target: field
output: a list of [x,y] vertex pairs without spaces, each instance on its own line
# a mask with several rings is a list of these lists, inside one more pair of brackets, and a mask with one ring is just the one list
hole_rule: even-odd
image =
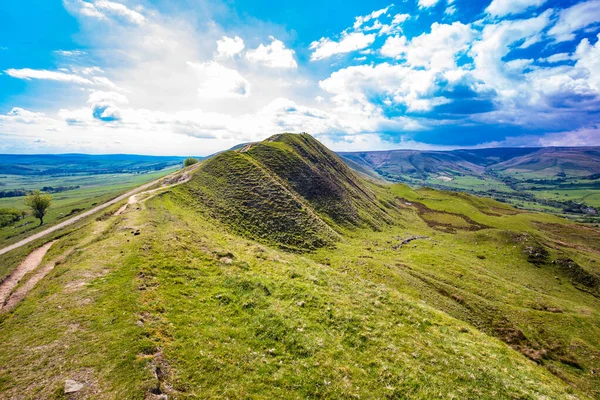
[[[44,221],[44,227],[50,226],[70,216],[76,215],[96,205],[107,201],[122,193],[174,171],[182,166],[178,158],[143,158],[143,156],[99,156],[100,161],[96,161],[94,156],[78,156],[74,161],[72,156],[30,156],[18,159],[21,164],[1,164],[1,162],[17,162],[14,156],[0,155],[0,169],[14,174],[0,174],[0,192],[8,192],[21,189],[26,192],[45,188],[64,188],[68,190],[52,192],[53,202]],[[43,228],[38,226],[40,221],[30,216],[0,228],[0,247],[15,242]],[[12,209],[25,210],[24,196],[0,197],[0,209]],[[39,164],[32,164],[35,160]]]

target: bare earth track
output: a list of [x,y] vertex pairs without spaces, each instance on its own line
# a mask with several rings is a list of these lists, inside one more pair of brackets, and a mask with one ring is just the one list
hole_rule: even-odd
[[[54,260],[50,261],[40,268],[39,267],[44,257],[56,240],[45,244],[31,252],[5,280],[0,283],[0,312],[7,312],[14,308],[27,294],[40,281],[51,271],[59,261],[69,255],[73,249],[69,249],[61,256]],[[113,216],[118,216],[126,210],[128,206],[138,203],[140,196],[147,195],[142,201],[149,199],[159,192],[187,182],[191,177],[190,171],[197,167],[193,167],[179,175],[180,171],[139,187],[95,208],[27,238],[19,242],[0,250],[0,254],[5,253],[71,224],[123,200],[128,197],[128,202],[121,207]],[[17,288],[23,278],[33,271],[29,279]],[[143,190],[161,182],[161,187],[145,191]]]

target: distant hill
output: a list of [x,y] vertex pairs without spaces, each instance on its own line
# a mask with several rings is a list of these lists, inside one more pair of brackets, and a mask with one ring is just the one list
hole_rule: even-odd
[[494,170],[515,172],[534,173],[550,177],[558,175],[573,176],[586,176],[600,173],[600,147],[592,147],[559,148],[550,147],[552,148],[543,148],[531,153],[509,159],[492,166]]
[[480,196],[487,196],[529,210],[552,212],[586,222],[597,222],[600,211],[600,147],[549,147],[545,148],[497,148],[442,151],[399,150],[362,152],[343,152],[339,154],[350,167],[364,174],[393,182],[401,182],[416,186],[426,186],[439,189],[466,192]]
[[600,147],[553,147],[551,148],[498,148],[463,150],[440,151],[399,150],[364,152],[343,152],[339,153],[343,158],[375,171],[383,177],[392,177],[403,174],[419,179],[425,179],[432,175],[445,175],[449,176],[466,175],[482,176],[487,170],[512,172],[533,173],[543,176],[554,176],[558,174],[570,176],[586,176],[600,172]]
[[180,164],[185,157],[163,156],[129,155],[125,154],[105,155],[71,154],[25,155],[0,154],[0,174],[28,176],[29,175],[39,175],[52,176],[77,173],[94,174],[121,173],[130,173],[154,171],[163,169],[167,167]]

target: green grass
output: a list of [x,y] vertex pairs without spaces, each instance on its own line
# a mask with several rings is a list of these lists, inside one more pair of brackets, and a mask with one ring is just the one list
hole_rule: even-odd
[[[550,215],[522,212],[500,202],[459,193],[372,184],[352,175],[335,177],[333,168],[318,177],[317,193],[343,193],[343,199],[356,209],[362,222],[385,214],[386,221],[374,226],[364,223],[349,224],[334,209],[323,207],[298,177],[316,165],[327,165],[327,155],[301,139],[295,149],[285,136],[267,144],[270,162],[253,151],[224,153],[199,167],[193,180],[154,197],[122,215],[90,220],[60,238],[49,258],[70,247],[76,250],[51,272],[13,312],[0,317],[0,393],[9,398],[64,398],[61,389],[66,379],[76,379],[88,385],[79,395],[89,398],[143,398],[163,393],[174,399],[215,398],[389,398],[580,399],[600,397],[600,290],[600,240],[600,231]],[[339,236],[326,246],[303,246],[321,235],[315,224],[325,224]],[[285,165],[298,172],[292,176],[282,173],[279,151],[296,153]],[[275,222],[275,234],[260,226],[270,216]],[[296,235],[299,244],[289,250],[287,234]],[[294,220],[294,227],[285,226],[285,215]],[[334,191],[328,184],[333,179],[338,186]],[[420,237],[403,245],[403,239]],[[254,211],[259,218],[242,213]]]
[[[468,398],[568,398],[574,390],[503,343],[419,301],[418,286],[411,291],[387,264],[378,265],[360,255],[378,253],[373,242],[398,232],[361,231],[333,252],[325,249],[307,257],[278,251],[223,231],[220,225],[195,212],[182,188],[150,200],[143,211],[99,222],[107,230],[95,242],[77,251],[62,264],[12,313],[0,323],[0,381],[5,395],[16,394],[39,398],[58,396],[65,379],[76,379],[91,383],[84,393],[95,398],[143,398],[150,390],[167,392],[171,398],[422,398],[445,397]],[[88,237],[98,227],[92,226],[76,237]],[[351,260],[357,265],[338,264],[338,257]],[[131,228],[141,229],[141,236],[132,236]],[[161,370],[157,381],[151,370]]]
[[[82,175],[75,177],[56,177],[42,178],[38,176],[28,177],[9,176],[10,184],[16,187],[24,187],[28,189],[38,189],[44,186],[73,186],[80,185],[82,188],[53,194],[53,203],[46,216],[44,226],[38,227],[40,221],[30,216],[9,226],[0,229],[0,248],[16,242],[40,230],[59,222],[64,218],[76,215],[86,210],[110,200],[125,192],[143,184],[159,178],[176,170],[176,166],[156,172],[144,174],[118,174],[96,175]],[[24,202],[24,197],[0,198],[0,208],[9,208],[26,209]]]

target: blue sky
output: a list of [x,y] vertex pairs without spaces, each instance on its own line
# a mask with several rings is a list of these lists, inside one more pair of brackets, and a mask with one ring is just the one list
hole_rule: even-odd
[[186,0],[177,2],[162,0],[3,0],[0,5],[0,153],[42,153],[65,152],[206,155],[242,142],[260,140],[281,131],[310,132],[334,150],[364,150],[402,148],[443,149],[462,147],[600,145],[600,0],[576,1],[536,0],[498,0],[478,2],[461,0],[337,1],[274,2],[267,0]]

